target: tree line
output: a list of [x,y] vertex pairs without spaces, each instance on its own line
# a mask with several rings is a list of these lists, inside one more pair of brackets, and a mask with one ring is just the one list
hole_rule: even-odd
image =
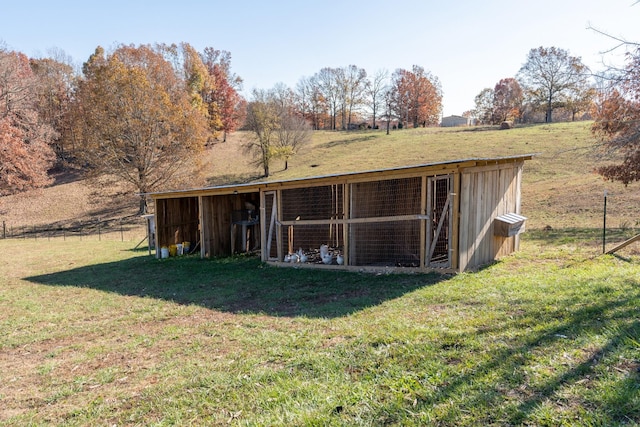
[[256,155],[256,163],[263,168],[265,176],[269,176],[271,160],[284,158],[286,170],[288,160],[310,138],[310,130],[344,130],[368,128],[377,129],[382,119],[388,133],[391,128],[434,126],[438,124],[442,108],[442,91],[438,78],[415,64],[411,70],[398,69],[392,74],[385,70],[378,71],[370,78],[365,70],[354,65],[344,67],[324,68],[312,76],[301,78],[294,89],[280,83],[269,89],[253,89],[252,100],[247,104],[245,127],[256,136],[248,146]]
[[140,212],[146,211],[146,193],[157,190],[171,180],[179,180],[181,175],[188,177],[197,162],[197,155],[205,146],[235,130],[243,123],[246,101],[238,94],[243,80],[231,71],[231,53],[208,47],[199,53],[187,43],[167,45],[119,45],[109,53],[99,46],[83,65],[81,75],[75,73],[70,61],[63,54],[53,58],[29,59],[26,55],[0,47],[0,183],[0,196],[46,185],[51,182],[48,173],[54,165],[73,165],[90,176],[100,177],[103,185],[113,179],[130,184],[140,195]]
[[475,98],[475,109],[467,114],[476,119],[479,124],[499,124],[505,121],[525,123],[544,122],[549,123],[558,119],[572,121],[576,119],[591,118],[596,92],[590,69],[582,63],[581,58],[570,55],[568,51],[555,47],[539,47],[529,51],[525,62],[515,77],[506,77],[497,82],[493,88],[485,88]]
[[[140,212],[147,210],[144,194],[165,187],[170,179],[177,186],[181,178],[191,180],[197,171],[199,154],[206,146],[225,139],[227,134],[243,127],[253,136],[246,145],[268,177],[272,159],[283,159],[285,164],[310,137],[312,129],[346,130],[366,127],[387,129],[438,125],[442,110],[442,89],[438,78],[416,64],[410,70],[378,71],[371,75],[356,65],[322,69],[310,77],[302,77],[293,89],[281,83],[269,89],[254,89],[248,102],[240,94],[244,81],[231,70],[231,53],[208,47],[200,53],[187,43],[147,45],[120,45],[107,52],[98,46],[77,74],[65,53],[56,50],[51,58],[32,58],[0,46],[0,196],[47,185],[52,181],[48,173],[54,165],[73,165],[89,175],[126,182],[141,194]],[[466,114],[474,116],[482,123],[499,123],[506,120],[533,121],[540,116],[550,123],[561,109],[570,119],[587,114],[594,119],[593,131],[605,147],[624,153],[624,163],[600,170],[604,176],[628,183],[639,179],[638,125],[640,90],[638,75],[640,52],[636,44],[630,50],[625,68],[618,70],[610,69],[593,82],[593,75],[580,60],[559,47],[532,49],[516,77],[502,79],[491,89],[484,89],[476,98],[476,109]]]

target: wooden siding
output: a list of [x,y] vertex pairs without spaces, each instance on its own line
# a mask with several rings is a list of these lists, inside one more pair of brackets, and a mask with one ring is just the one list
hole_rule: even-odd
[[459,249],[460,253],[458,268],[462,271],[479,267],[518,249],[519,236],[507,237],[494,236],[494,218],[507,213],[520,213],[520,190],[523,161],[509,165],[492,165],[467,169],[461,175],[459,227]]
[[188,241],[193,245],[199,240],[199,209],[197,196],[178,199],[170,199],[156,200],[156,234],[157,232],[156,244],[158,248]]
[[[201,197],[202,214],[201,236],[202,242],[202,255],[205,257],[213,257],[231,255],[231,234],[232,216],[234,211],[246,210],[245,202],[251,202],[256,208],[256,214],[259,208],[258,193],[243,193],[241,194],[232,194],[212,196],[205,196]],[[235,234],[235,247],[237,251],[241,249],[243,237],[238,230]],[[259,230],[259,226],[255,226],[248,231],[254,233],[255,242],[254,246],[258,245],[259,239],[257,233]]]

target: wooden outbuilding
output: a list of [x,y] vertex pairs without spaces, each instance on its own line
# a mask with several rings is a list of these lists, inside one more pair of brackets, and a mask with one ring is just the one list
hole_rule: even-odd
[[257,251],[265,262],[289,265],[381,271],[400,269],[427,271],[459,272],[475,269],[517,250],[526,219],[520,212],[523,164],[534,155],[460,160],[397,168],[277,181],[269,181],[186,190],[151,193],[155,206],[156,254],[160,254],[160,247],[185,242],[203,257],[227,256],[236,252]]

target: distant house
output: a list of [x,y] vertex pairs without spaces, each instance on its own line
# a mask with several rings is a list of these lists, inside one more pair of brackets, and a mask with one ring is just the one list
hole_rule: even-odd
[[443,117],[441,123],[441,127],[449,127],[464,126],[468,126],[470,123],[469,119],[465,117],[456,115],[450,115],[452,116]]

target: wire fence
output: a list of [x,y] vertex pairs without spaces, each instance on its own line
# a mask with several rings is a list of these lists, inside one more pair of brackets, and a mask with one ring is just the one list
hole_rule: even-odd
[[133,222],[128,218],[102,220],[97,218],[84,221],[80,221],[64,224],[46,224],[14,225],[3,220],[0,225],[0,239],[19,239],[50,240],[54,239],[67,240],[120,241],[143,241],[146,237],[146,226],[144,222]]

